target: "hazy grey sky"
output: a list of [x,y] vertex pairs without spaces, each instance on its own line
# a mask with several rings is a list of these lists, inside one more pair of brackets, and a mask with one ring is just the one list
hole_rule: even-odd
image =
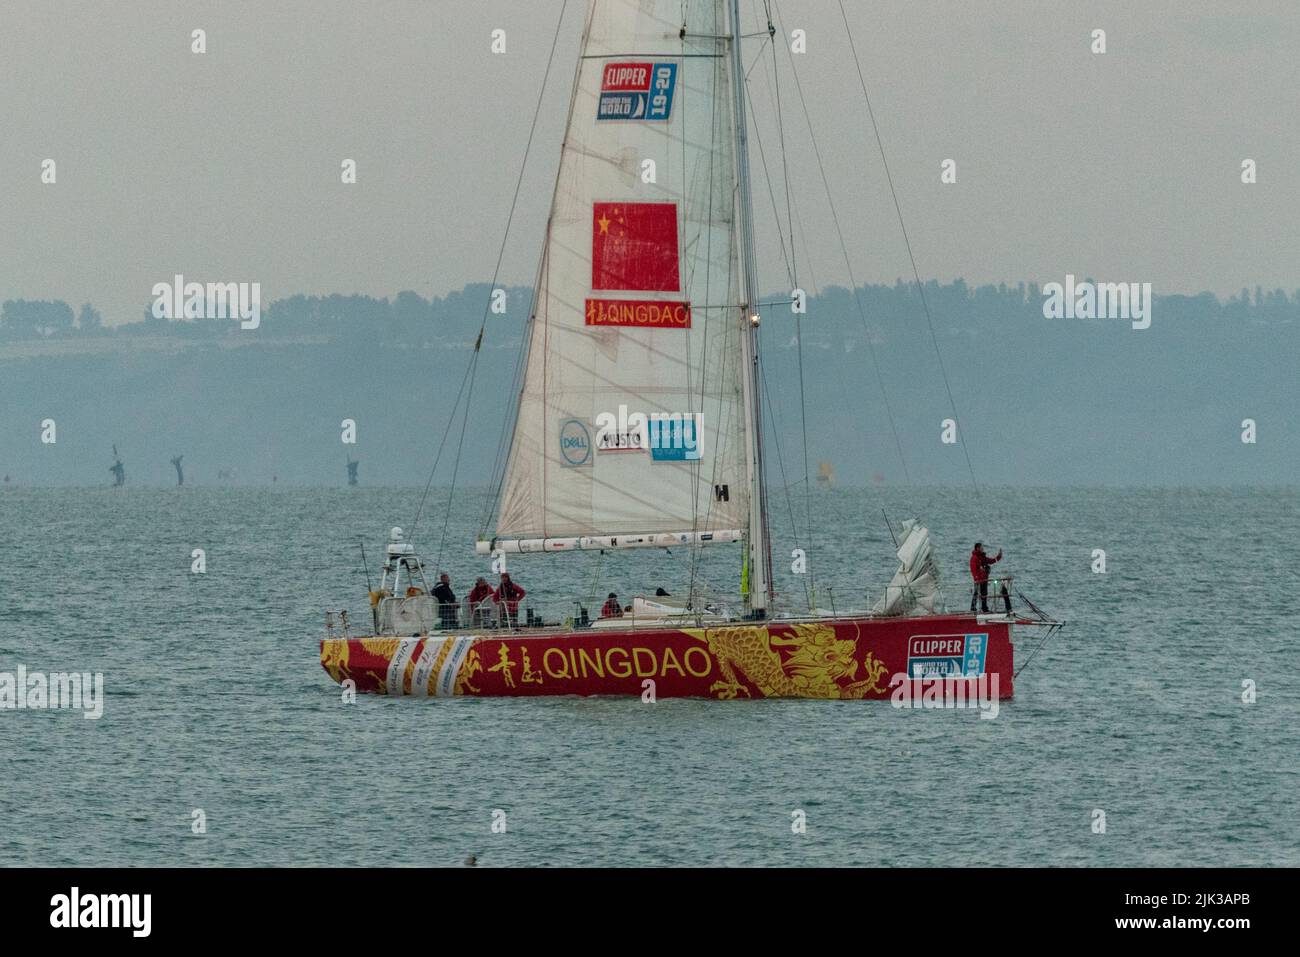
[[[154,284],[180,272],[195,280],[260,281],[265,301],[292,292],[391,295],[409,287],[429,296],[490,278],[561,0],[220,0],[118,0],[4,0],[0,6],[0,298],[57,298],[100,305],[110,323],[140,317]],[[964,2],[851,0],[848,10],[923,277],[972,281],[1060,280],[1067,272],[1115,281],[1151,281],[1156,293],[1300,286],[1296,237],[1300,219],[1300,4],[1294,2]],[[796,59],[859,282],[910,275],[835,0],[776,0],[786,30],[807,29],[809,52]],[[506,262],[505,282],[532,282],[586,0],[571,0]],[[783,51],[788,154],[793,191],[817,285],[847,279]],[[760,168],[756,190],[765,291],[786,286]],[[767,149],[775,147],[767,82],[750,77]],[[958,183],[941,185],[939,163],[950,156],[958,163]],[[358,162],[358,185],[339,183],[343,158]],[[1240,183],[1241,160],[1258,161],[1258,184]],[[490,31],[507,29],[507,54],[490,53]],[[57,160],[57,185],[40,183],[41,161]],[[189,52],[194,28],[207,30],[207,54]],[[1090,52],[1092,29],[1106,30],[1108,53]]]

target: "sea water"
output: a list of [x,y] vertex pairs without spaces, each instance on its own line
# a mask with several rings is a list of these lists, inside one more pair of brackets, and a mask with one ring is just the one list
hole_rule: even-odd
[[[806,549],[817,605],[844,610],[873,602],[896,565],[889,533],[916,516],[932,529],[950,608],[968,604],[966,560],[974,539],[1002,549],[1018,590],[1068,625],[1040,650],[1033,628],[1018,631],[1016,695],[989,721],[972,711],[897,710],[887,702],[662,700],[557,698],[424,700],[361,695],[349,704],[317,662],[327,608],[367,620],[366,589],[391,524],[412,526],[419,489],[128,488],[84,490],[7,489],[0,497],[0,671],[103,673],[103,717],[62,709],[0,709],[0,863],[11,865],[457,865],[473,854],[481,865],[1300,865],[1300,600],[1300,497],[1294,489],[829,489],[773,491],[773,550],[778,589],[790,607],[808,606],[810,578],[791,574],[794,547]],[[689,552],[518,557],[510,571],[549,618],[566,615],[572,599],[683,590],[692,576],[722,592],[738,589],[739,550],[721,545],[696,562]],[[483,524],[485,497],[433,492],[412,535],[428,563],[448,570],[459,595],[490,567],[471,547]]]

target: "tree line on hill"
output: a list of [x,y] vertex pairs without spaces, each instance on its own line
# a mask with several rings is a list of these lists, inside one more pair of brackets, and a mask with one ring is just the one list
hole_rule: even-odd
[[[273,301],[263,310],[259,332],[262,338],[312,337],[355,342],[430,344],[475,335],[492,292],[487,284],[471,284],[446,296],[429,298],[407,290],[390,299],[362,295],[290,296]],[[159,319],[146,308],[140,321],[106,326],[99,311],[88,302],[75,309],[64,301],[9,299],[0,304],[0,341],[146,336],[205,339],[237,334],[238,322],[224,319]],[[932,280],[925,285],[925,299],[935,320],[955,332],[1005,323],[1010,320],[1041,322],[1043,296],[1037,283],[970,286],[960,279],[944,284]],[[1158,314],[1181,321],[1248,321],[1283,322],[1300,318],[1300,291],[1255,287],[1221,300],[1213,294],[1156,296]],[[857,290],[858,305],[881,333],[913,321],[920,301],[916,284],[902,282],[864,285]],[[812,298],[808,318],[857,324],[860,316],[851,291],[831,285]],[[507,315],[518,319],[528,307],[531,291],[524,286],[506,289]],[[815,325],[806,331],[817,336]]]

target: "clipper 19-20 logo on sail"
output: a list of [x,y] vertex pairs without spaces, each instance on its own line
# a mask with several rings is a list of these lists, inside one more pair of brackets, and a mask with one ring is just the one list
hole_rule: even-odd
[[677,64],[669,62],[621,62],[606,64],[603,70],[597,120],[633,120],[666,121],[670,116],[675,86]]

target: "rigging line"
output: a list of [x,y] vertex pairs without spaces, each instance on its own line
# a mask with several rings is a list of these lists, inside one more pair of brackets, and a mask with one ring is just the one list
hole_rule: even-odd
[[[478,352],[476,348],[468,364],[459,389],[436,453],[433,466],[430,471],[414,518],[409,527],[408,540],[412,540],[420,518],[438,466],[440,462],[445,444],[460,405],[460,400],[465,391],[467,383],[471,378],[476,367]],[[466,407],[466,416],[469,414]]]
[[[792,288],[797,288],[797,257],[793,256],[794,244],[792,204],[782,105],[780,93],[780,83],[777,59],[774,40],[772,46],[772,83],[778,130],[778,137],[781,154],[783,180],[787,211],[787,227],[789,231],[793,262],[792,278]],[[764,0],[769,29],[773,31],[770,0]]]
[[[820,296],[820,290],[812,260],[809,258],[806,264],[808,277],[812,294],[815,298]],[[845,381],[841,364],[837,362],[832,364],[841,395],[848,395],[852,394]],[[796,207],[794,214],[795,222],[798,227],[800,244],[806,251],[809,247],[801,214]],[[810,539],[810,547],[812,543]]]
[[[756,468],[759,528],[763,541],[762,554],[756,556],[756,563],[762,563],[766,595],[775,605],[770,537],[768,533],[768,497],[765,479],[766,467],[763,457],[764,431],[763,427],[762,396],[755,383],[751,412],[753,464]],[[746,288],[740,291],[747,301],[744,305],[747,313],[751,310],[754,316],[761,315],[757,282],[757,264],[753,236],[752,187],[747,187],[750,193],[745,197],[749,204],[749,220],[744,224],[742,241],[746,244],[744,265]],[[744,373],[753,383],[754,377],[763,375],[761,352],[761,330],[746,327],[744,335],[749,337],[751,369]],[[748,95],[748,69],[743,76],[734,79],[740,85],[735,104],[735,123],[745,125],[747,104],[752,109]],[[743,66],[740,43],[740,5],[738,1],[732,7],[735,18],[731,30],[737,36],[732,42],[732,52],[738,65]],[[770,31],[749,70],[760,61],[765,44],[772,42]],[[749,175],[749,164],[748,156],[743,176],[747,182]]]
[[[794,254],[793,248],[787,251],[784,235],[780,227],[780,218],[775,195],[758,124],[753,125],[755,142],[759,153],[765,181],[768,187],[769,197],[773,211],[774,220],[777,224],[777,232],[781,254],[787,273],[787,277],[792,289],[796,286],[795,273],[792,268],[791,261]],[[746,84],[746,95],[749,103],[751,112],[758,116]]]
[[[785,496],[787,511],[790,521],[792,538],[797,549],[800,544],[795,517],[796,513],[790,497],[790,485],[786,471],[780,436],[780,423],[771,400],[765,369],[760,363],[760,375],[763,393],[773,424],[773,439],[776,450],[777,461],[782,475],[782,490]],[[811,613],[813,607],[813,594],[810,587],[811,581],[804,582],[805,596]]]
[[[801,213],[796,211],[793,215],[792,233],[791,240],[797,265],[797,247],[794,243],[793,225],[798,225],[800,243],[805,250],[809,249]],[[820,292],[812,260],[808,259],[807,266],[809,282],[814,296],[819,296]],[[839,363],[834,363],[834,368],[841,395],[851,395],[845,382],[843,372]],[[811,493],[811,486],[807,463],[805,462],[804,490],[806,501],[810,503]],[[808,524],[808,547],[811,552],[815,545],[809,511]],[[802,347],[801,320],[796,318],[796,331],[800,348]],[[803,370],[803,363],[800,357],[800,372],[802,378]]]
[[[797,272],[797,256],[798,248],[802,247],[805,251],[806,266],[810,282],[812,294],[816,297],[821,295],[812,261],[807,252],[809,246],[806,236],[806,232],[797,201],[792,203],[793,213],[793,221],[791,225],[791,241],[792,255],[795,261],[795,268]],[[800,243],[794,243],[794,228],[797,224]],[[841,375],[841,386],[843,384]]]
[[[781,489],[786,501],[786,507],[790,522],[792,539],[796,549],[801,547],[795,516],[795,511],[790,494],[791,485],[786,474],[785,465],[778,435],[774,432],[774,442],[776,446],[778,463],[782,476],[782,485]],[[763,394],[770,412],[775,420],[776,415],[765,377],[763,383]],[[807,605],[810,613],[813,609],[813,594],[806,579],[803,584]]]
[[[682,97],[682,102],[678,108],[682,123],[683,134],[680,138],[683,200],[692,176],[688,160],[688,137],[685,133],[688,125],[687,113],[689,97]],[[691,379],[691,362],[692,358],[691,341],[688,335],[684,344],[686,364],[683,370],[688,413],[694,413],[694,385]],[[711,271],[712,211],[712,179],[710,175],[709,204],[705,258],[705,300],[709,298],[708,288]],[[693,533],[698,530],[699,512],[699,477],[697,471],[692,474],[693,482],[691,504]],[[679,41],[681,51],[685,52],[686,40],[687,8],[684,2],[681,9],[682,34]],[[692,263],[689,278],[682,288],[688,290],[694,286],[696,266]],[[710,174],[712,171],[712,151],[710,161]],[[704,338],[707,344],[707,327]],[[701,410],[703,407],[703,399],[701,395]],[[685,60],[682,67],[685,75]],[[703,436],[697,436],[698,442]]]
[[[798,368],[800,389],[800,406],[802,437],[806,534],[809,550],[813,550],[813,534],[806,406],[805,372],[802,348],[802,315],[795,312]],[[782,165],[782,173],[787,211],[787,227],[789,231],[793,262],[792,275],[792,289],[798,288],[797,273],[797,256],[794,252],[794,232],[788,161],[785,139],[778,64],[773,41],[772,50],[772,63],[773,93],[775,104]],[[816,594],[813,573],[810,565],[808,574],[809,607],[812,612]],[[774,35],[771,12],[770,0],[764,0],[770,34]]]
[[[482,538],[490,522],[497,490],[504,479],[505,462],[503,460],[509,445],[509,429],[503,427],[488,477],[487,494],[478,527],[479,538]],[[530,303],[530,314],[525,326],[517,352],[507,395],[516,395],[521,391],[526,365],[528,335],[534,303]],[[511,418],[507,413],[507,421]],[[533,296],[534,300],[536,296],[535,290]]]
[[[790,197],[788,173],[784,176],[787,187],[784,194],[787,199],[787,219],[790,231],[790,250],[793,262],[792,286],[798,286],[798,247],[794,239],[794,226],[798,225],[800,232],[800,241],[805,251],[809,246],[803,225],[803,217],[792,210],[794,205]],[[813,290],[813,295],[820,295],[816,274],[813,268],[813,261],[809,260],[809,276]],[[796,320],[796,333],[801,352],[803,347],[803,334],[800,320]],[[850,394],[845,386],[844,377],[840,372],[840,367],[836,364],[836,372],[840,382],[840,390],[846,395]],[[803,480],[806,490],[810,488],[810,478],[806,462],[803,471]],[[776,76],[776,48],[775,43],[772,47],[772,75]],[[785,141],[783,132],[781,136],[781,164],[785,165]],[[777,120],[781,121],[780,96],[777,93]],[[764,8],[768,8],[768,18],[772,18],[770,0],[764,0]],[[803,361],[801,357],[800,362],[800,373],[801,379],[803,372]],[[809,545],[813,544],[811,540],[811,522],[809,528]],[[775,199],[772,202],[775,216]],[[764,174],[767,168],[764,163]],[[805,424],[805,435],[808,428]],[[778,215],[776,221],[781,221]]]
[[[721,80],[726,77],[725,60],[719,59],[714,62],[711,80],[710,113],[710,149],[708,161],[708,233],[706,243],[705,302],[711,298],[713,275],[714,202],[718,161],[719,114],[717,93]],[[700,353],[699,403],[701,411],[705,407],[709,340],[710,329],[718,320],[705,316]],[[717,484],[718,471],[723,458],[726,431],[721,420],[715,428],[715,446],[711,468],[710,493]],[[699,563],[702,557],[701,550],[697,546],[690,554],[690,572],[688,594],[693,594],[696,583]],[[698,530],[699,494],[699,481],[696,477],[692,506],[693,532]],[[731,290],[731,258],[734,253],[734,243],[728,243],[727,288],[723,299],[729,299]],[[714,500],[711,493],[707,498],[704,521],[708,521],[713,511]],[[727,354],[723,351],[719,371],[720,377],[725,380]],[[721,9],[714,6],[714,23],[717,30]],[[729,320],[728,313],[725,309],[720,315],[725,330]],[[689,366],[687,372],[688,390],[691,386]],[[685,139],[683,135],[683,152],[685,152]]]
[[[811,508],[811,492],[808,449],[808,435],[806,409],[806,395],[802,340],[801,316],[796,313],[796,334],[800,397],[800,409],[804,474],[805,521],[807,541],[810,551],[813,546],[813,530]],[[815,583],[812,565],[808,565],[808,586],[810,594],[810,612],[815,596]]]
[[[798,227],[800,243],[805,250],[806,264],[810,282],[812,294],[816,297],[820,297],[820,291],[812,261],[807,252],[809,246],[806,236],[806,231],[803,222],[801,212],[795,211],[795,223]],[[797,247],[796,249],[796,263],[797,261]]]
[[[662,51],[631,51],[625,52],[582,55],[579,60],[607,60],[619,58],[652,58],[663,55]],[[716,59],[726,56],[722,54],[682,53],[677,55],[689,59]],[[715,37],[687,34],[696,39],[729,39],[729,37]]]
[[[713,456],[705,516],[706,522],[714,512],[716,489],[719,484],[719,472],[723,465],[725,452],[743,445],[743,439],[737,442],[736,430],[743,427],[738,418],[733,419],[733,412],[737,410],[741,399],[734,387],[728,396],[735,401],[722,402],[724,395],[720,390],[718,396],[721,407],[716,430],[717,439],[716,450]],[[739,350],[727,347],[726,337],[716,347],[719,357],[717,380],[721,382],[733,381],[731,371],[736,371],[735,382],[743,374]],[[726,279],[726,296],[739,298],[740,292],[732,283],[737,277],[737,264],[738,250],[735,242],[729,242]],[[692,553],[691,576],[691,590],[695,587],[699,565],[704,555],[702,548],[696,546]],[[736,321],[733,315],[721,319],[724,337],[729,334],[728,326]],[[701,362],[701,400],[703,404],[705,377],[705,363]]]
[[[532,146],[567,7],[568,0],[563,0],[553,36],[545,69],[527,139],[493,276],[492,289],[496,287]],[[507,414],[493,467],[493,473],[489,475],[490,488],[487,503],[487,515],[480,527],[480,533],[486,528],[501,487],[504,483],[504,471],[508,462],[501,462],[504,454],[508,460],[508,452],[502,452],[507,443],[507,435],[512,437],[515,415]],[[532,318],[536,307],[537,288],[542,280],[540,262],[533,292],[534,302],[530,304],[530,317],[526,323],[516,367],[520,381],[526,374],[526,355],[532,327]],[[570,102],[570,115],[577,91],[581,70],[581,57],[575,67]],[[485,307],[480,330],[480,343],[490,314],[491,294]],[[586,36],[591,27],[589,18],[584,27],[584,50]],[[547,258],[545,250],[549,245],[550,224],[548,216],[547,240],[543,258]],[[502,470],[499,480],[496,475],[498,464]]]
[[[708,225],[705,260],[705,296],[710,299],[714,280],[713,257],[716,207],[715,200],[718,185],[719,127],[718,96],[710,96],[710,148],[708,156]],[[714,428],[715,439],[702,519],[706,524],[711,521],[715,510],[713,490],[719,483],[719,473],[729,447],[730,408],[726,413],[720,413]],[[714,326],[721,323],[724,331],[732,320],[733,305],[728,303],[717,316],[705,318],[699,355],[699,406],[701,414],[706,406],[710,336]],[[692,519],[694,532],[701,520],[699,505],[702,468],[698,463],[693,470],[694,485]],[[714,334],[715,346],[720,359],[715,381],[724,382],[728,380],[727,369],[728,354],[725,348],[725,337],[719,344]],[[692,588],[694,583],[702,553],[697,546],[688,553]],[[725,73],[725,59],[719,59],[715,64],[710,88],[716,92]],[[722,298],[730,299],[731,261],[734,250],[728,244],[727,285]],[[690,383],[689,395],[694,398],[694,384]],[[719,10],[715,7],[715,23]]]
[[[455,458],[453,462],[450,490],[437,552],[436,571],[441,572],[443,551],[450,519],[453,512],[453,507],[459,468],[461,461],[464,441],[472,400],[475,377],[471,375],[469,379],[468,389],[466,395],[465,412],[462,418],[460,434],[458,440]],[[477,356],[482,335],[476,343],[475,354]],[[472,367],[476,368],[476,361]]]
[[[779,93],[773,95],[776,101],[784,184],[787,204],[787,223],[791,233],[791,244],[788,253],[775,194],[758,123],[753,127],[771,203],[783,260],[792,289],[797,287],[796,267],[791,262],[797,256],[793,243],[793,221],[791,211],[787,157],[784,143],[783,120],[781,116]],[[812,536],[811,501],[807,443],[806,404],[800,320],[796,314],[796,327],[800,384],[800,403],[804,468],[804,491],[807,541],[811,550]],[[781,468],[788,509],[791,515],[791,523],[793,529],[795,512],[789,496],[789,482],[778,437],[777,442],[778,463]],[[815,590],[810,574],[804,585],[810,611],[814,606]],[[753,113],[758,116],[746,83],[746,95]],[[772,43],[773,75],[777,75],[775,47]],[[770,25],[770,7],[765,4]]]
[[764,43],[760,45],[756,53],[753,61],[744,73],[744,81],[748,83],[749,76],[762,58],[766,43],[770,41],[771,37],[765,32],[756,32],[758,33],[741,35],[740,39],[748,39],[761,36],[764,38]]
[[1047,632],[1034,648],[1029,655],[1021,665],[1014,673],[1013,678],[1018,678],[1037,654],[1053,636],[1061,631],[1062,627],[1059,623],[1048,626]]
[[944,363],[909,236],[905,224],[900,202],[893,182],[883,143],[873,111],[860,61],[842,0],[837,0],[867,108],[869,117],[909,258],[917,285],[918,292],[932,342],[944,382],[954,422],[957,426],[962,448],[972,485],[978,499],[980,490],[973,468],[964,432],[959,424],[956,405]]
[[[910,485],[910,476],[896,422],[884,383],[875,349],[848,254],[847,247],[835,208],[820,149],[814,133],[801,82],[794,64],[792,53],[788,53],[791,63],[792,74],[816,159],[831,215],[850,282],[853,288],[853,298],[864,329],[866,342],[874,373],[880,389],[884,406],[906,483]],[[777,11],[778,21],[781,14]],[[784,34],[784,24],[781,28]]]
[[592,573],[589,584],[586,599],[586,604],[588,608],[595,605],[596,601],[597,591],[600,587],[605,555],[605,551],[603,549],[597,552]]

